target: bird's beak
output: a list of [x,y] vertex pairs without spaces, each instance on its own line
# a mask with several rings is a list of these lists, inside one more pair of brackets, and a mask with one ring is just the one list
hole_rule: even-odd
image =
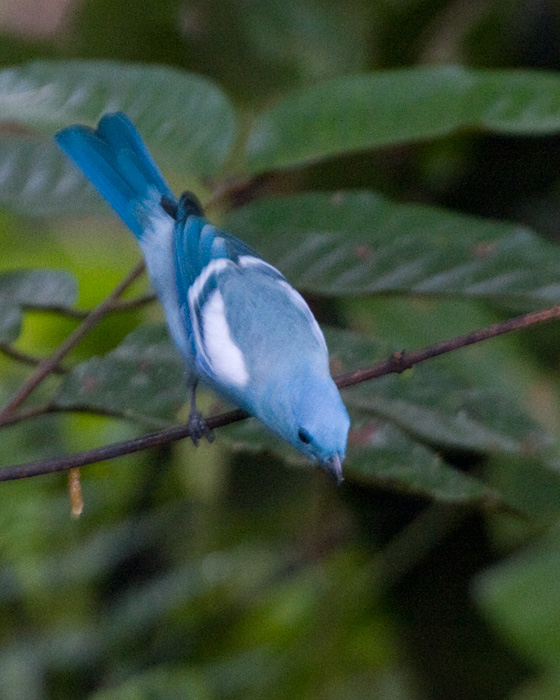
[[336,453],[328,459],[321,463],[322,468],[336,479],[338,485],[340,485],[344,479],[342,472],[342,463],[338,453]]

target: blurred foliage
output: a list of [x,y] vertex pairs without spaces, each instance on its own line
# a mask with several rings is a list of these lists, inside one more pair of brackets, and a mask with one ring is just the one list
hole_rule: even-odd
[[[101,300],[138,260],[135,244],[53,145],[52,132],[75,121],[94,124],[103,112],[123,109],[131,115],[175,190],[191,188],[211,203],[210,217],[261,251],[306,295],[326,331],[335,375],[373,364],[404,348],[412,349],[560,301],[560,100],[560,16],[552,0],[470,3],[460,0],[153,0],[146,2],[87,0],[47,4],[5,2],[0,7],[0,241],[3,263],[0,278],[0,399],[6,401],[29,373],[27,362],[48,355],[79,322],[80,312]],[[353,422],[344,483],[339,490],[251,420],[218,431],[213,445],[176,444],[82,469],[85,514],[73,521],[64,474],[2,484],[0,490],[0,698],[8,700],[224,699],[545,700],[560,697],[558,593],[560,489],[559,328],[551,323],[453,353],[405,372],[343,391]],[[24,406],[49,412],[2,430],[1,461],[6,466],[118,441],[186,418],[181,366],[155,303],[108,315]],[[209,394],[201,400],[207,413],[223,409]],[[148,290],[144,279],[129,293],[132,299]]]

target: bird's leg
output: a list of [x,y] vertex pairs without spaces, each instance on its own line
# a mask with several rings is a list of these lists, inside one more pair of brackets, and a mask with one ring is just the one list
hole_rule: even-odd
[[214,440],[214,435],[208,427],[206,422],[196,406],[196,390],[197,384],[195,383],[191,386],[190,408],[187,426],[189,430],[189,434],[194,445],[197,446],[200,439],[204,437],[210,442]]

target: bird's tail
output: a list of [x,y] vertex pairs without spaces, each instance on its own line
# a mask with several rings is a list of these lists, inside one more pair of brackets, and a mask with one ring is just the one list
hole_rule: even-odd
[[66,128],[56,134],[56,140],[63,151],[71,158],[114,209],[137,237],[141,239],[154,207],[159,207],[163,198],[168,207],[174,207],[176,199],[148,151],[137,130],[125,114],[118,112],[103,116],[95,130],[85,126],[77,125]]

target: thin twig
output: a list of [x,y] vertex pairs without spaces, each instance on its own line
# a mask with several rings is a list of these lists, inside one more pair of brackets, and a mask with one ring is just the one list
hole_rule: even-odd
[[157,298],[154,292],[148,292],[148,293],[140,295],[132,299],[117,301],[107,312],[111,314],[131,311],[136,310],[146,305],[154,302]]
[[[410,352],[395,353],[388,360],[358,371],[339,376],[336,381],[338,388],[348,387],[392,373],[398,373],[430,358],[516,330],[560,318],[560,305],[540,311],[531,312],[512,319]],[[191,436],[187,425],[182,425],[140,437],[64,456],[4,467],[0,471],[0,481],[7,481],[63,471],[136,452]],[[242,411],[236,410],[207,419],[208,428],[212,430],[242,420],[249,416]]]
[[[69,307],[53,305],[48,307],[44,305],[40,306],[27,305],[23,308],[29,310],[56,314],[68,318],[81,320],[86,318],[91,314],[92,309],[78,309]],[[131,311],[139,308],[156,300],[156,295],[152,292],[140,295],[132,299],[115,302],[111,307],[106,310],[106,314],[113,314]]]
[[338,387],[343,388],[386,375],[392,373],[400,373],[413,366],[431,358],[501,335],[524,328],[560,318],[560,305],[543,310],[527,313],[504,322],[500,322],[478,330],[424,347],[415,351],[394,353],[388,360],[366,368],[339,376],[336,381]]
[[73,331],[51,356],[41,361],[33,372],[0,412],[0,426],[4,424],[6,420],[10,419],[15,411],[44,379],[59,365],[61,361],[78,343],[101,318],[111,309],[115,302],[128,287],[137,279],[144,269],[144,263],[141,262],[126,276],[104,300],[92,310],[80,325]]
[[94,408],[77,404],[69,406],[59,406],[54,403],[48,402],[30,408],[19,410],[6,418],[1,427],[4,428],[16,425],[28,420],[46,415],[69,413],[76,415],[82,414],[97,417],[107,417],[139,423],[144,427],[153,430],[163,430],[170,426],[170,421],[167,421],[155,418],[149,419],[145,416],[140,416],[136,415],[131,411],[122,410],[118,411],[100,407]]
[[25,409],[9,415],[4,420],[2,424],[2,428],[17,424],[33,418],[40,417],[53,413],[56,409],[50,404],[40,404],[40,405]]
[[[37,366],[42,362],[42,358],[25,353],[16,349],[8,343],[0,343],[0,352],[1,352],[8,357],[22,364],[33,366]],[[58,374],[64,374],[68,371],[66,368],[60,365],[56,365],[52,370],[53,373]]]
[[[0,469],[0,481],[5,481],[26,478],[50,473],[63,471],[133,453],[164,444],[190,437],[191,430],[186,424],[165,430],[128,440],[72,454],[67,456],[35,461],[24,464],[10,466]],[[249,415],[239,410],[235,410],[206,420],[209,431],[242,420]]]

